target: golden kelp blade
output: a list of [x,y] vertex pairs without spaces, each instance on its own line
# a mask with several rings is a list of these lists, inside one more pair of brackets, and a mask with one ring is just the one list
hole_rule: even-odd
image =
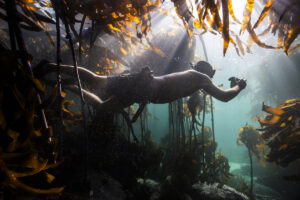
[[288,54],[289,54],[293,51],[300,47],[300,44],[296,44],[295,46],[288,50]]
[[253,29],[249,21],[247,28],[247,32],[248,31],[251,38],[255,43],[261,47],[265,48],[274,49],[275,49],[275,47],[268,45],[265,44],[260,41]]
[[31,176],[36,174],[46,169],[47,164],[47,160],[46,162],[42,163],[40,167],[38,168],[34,168],[34,169],[33,171],[20,173],[21,172],[13,172],[15,176],[15,177],[19,178],[17,177],[22,177]]
[[299,1],[297,0],[293,0],[288,6],[287,4],[284,10],[279,18],[279,22],[280,22],[288,11],[290,11],[291,8],[295,7],[295,5],[299,7]]
[[259,36],[263,36],[270,32],[271,28],[272,28],[272,24],[271,24],[261,33],[257,35]]
[[299,154],[297,154],[298,149],[300,140],[300,127],[295,119],[296,119],[300,110],[300,100],[296,99],[291,99],[281,104],[275,108],[272,108],[265,105],[263,109],[267,112],[274,113],[266,116],[264,120],[260,120],[262,126],[266,127],[262,130],[265,132],[261,135],[270,149],[270,151],[267,156],[269,161],[281,166],[285,167],[291,162],[295,160],[299,159]]
[[241,28],[240,33],[240,35],[245,31],[247,27],[249,22],[250,22],[251,15],[254,3],[254,0],[247,0],[247,3],[244,11],[244,15]]
[[276,115],[274,116],[270,116],[270,118],[268,119],[264,119],[258,120],[261,125],[261,126],[272,125],[277,124],[278,121],[279,123],[280,117],[281,116],[276,116]]
[[123,53],[121,54],[127,55],[127,51],[123,48],[121,46],[120,51]]
[[268,13],[272,7],[272,6],[274,2],[274,0],[268,0],[268,1],[265,6],[262,12],[259,17],[259,18],[255,24],[253,28],[255,29],[255,28],[259,26],[259,25],[262,21],[264,18]]
[[[241,142],[247,147],[249,151],[255,155],[257,160],[259,161],[262,166],[265,166],[264,160],[262,159],[265,155],[265,144],[264,144],[260,134],[256,128],[252,126],[247,125],[241,128],[240,127],[239,133],[237,137],[237,142],[236,140],[237,145],[241,145],[240,141]],[[262,156],[260,155],[261,153],[262,155]]]
[[47,179],[48,184],[49,183],[52,183],[54,180],[55,178],[56,177],[51,174],[46,172],[45,174]]
[[222,30],[224,39],[223,54],[225,56],[227,49],[229,45],[229,19],[228,4],[228,0],[222,0],[222,4],[223,20],[223,25]]
[[223,24],[222,24],[220,16],[216,6],[213,1],[209,1],[208,3],[209,9],[213,17],[213,24],[218,27],[217,28],[221,33],[222,31]]
[[18,180],[17,179],[10,185],[14,188],[23,190],[31,193],[45,195],[53,194],[57,194],[61,193],[64,189],[64,187],[55,188],[45,189],[40,189],[29,186],[24,184]]
[[240,21],[235,17],[232,5],[232,0],[228,0],[228,8],[230,15],[234,21],[235,21],[240,24]]
[[242,42],[239,38],[240,37],[236,36],[236,41],[239,48],[243,56],[244,54],[245,56],[245,51],[243,47]]
[[201,25],[200,21],[196,19],[194,22],[194,26],[199,29],[201,29]]
[[198,7],[199,5],[198,11],[197,9],[199,24],[199,28],[198,26],[199,30],[202,26],[203,20],[203,15],[205,8],[203,7],[201,8],[199,3]]
[[283,37],[285,36],[284,33],[285,31],[283,30],[287,27],[283,24],[280,24],[279,27],[278,36],[277,43],[277,47],[282,47],[283,43]]
[[38,10],[36,9],[38,8],[31,4],[37,3],[37,1],[33,0],[25,0],[24,5],[21,6],[23,6],[27,9],[31,11],[36,10]]
[[167,56],[162,50],[155,46],[151,46],[151,48],[154,52],[162,57],[168,58],[167,57]]
[[251,49],[253,42],[253,40],[250,34],[247,42],[247,48],[246,48],[248,53],[251,53]]
[[207,22],[209,26],[218,31],[220,31],[214,27],[216,27],[214,24],[214,20],[212,20],[208,12],[205,16]]
[[273,108],[268,106],[264,104],[263,105],[262,110],[271,114],[277,115],[281,115],[285,112],[283,110],[277,107],[278,108]]
[[2,160],[0,160],[0,171],[3,175],[3,177],[2,184],[18,190],[22,190],[30,193],[37,194],[42,194],[46,195],[51,194],[58,194],[62,192],[64,188],[64,187],[57,188],[43,189],[39,189],[26,185],[17,179],[17,178],[16,174],[12,171],[10,171]]
[[106,25],[112,30],[114,30],[120,32],[122,31],[120,29],[115,27],[111,24]]
[[69,110],[66,106],[73,105],[74,103],[74,101],[72,100],[64,100],[62,104],[62,110],[66,113],[70,115],[72,118],[75,114]]
[[288,55],[288,50],[293,41],[296,39],[300,31],[300,25],[298,23],[300,22],[295,22],[296,19],[293,19],[292,27],[291,28],[288,33],[288,35],[285,39],[283,48],[284,52]]
[[7,134],[12,140],[8,146],[7,149],[8,152],[12,152],[16,150],[16,148],[18,145],[18,138],[20,134],[20,133],[17,132],[11,129],[10,128],[7,132]]
[[168,56],[160,49],[152,44],[150,40],[146,39],[146,40],[148,44],[149,45],[145,48],[151,50],[162,57],[167,58]]

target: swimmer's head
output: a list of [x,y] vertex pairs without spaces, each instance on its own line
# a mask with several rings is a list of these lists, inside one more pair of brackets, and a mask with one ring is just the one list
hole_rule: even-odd
[[216,70],[214,69],[213,68],[208,62],[203,61],[199,61],[193,68],[197,71],[201,73],[203,73],[207,75],[211,78],[214,76]]

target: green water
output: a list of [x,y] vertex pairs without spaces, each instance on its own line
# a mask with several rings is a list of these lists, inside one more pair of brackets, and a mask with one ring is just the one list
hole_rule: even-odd
[[[257,52],[254,56],[250,54],[242,58],[235,56],[230,57],[231,52],[224,58],[216,52],[211,49],[208,52],[210,61],[212,65],[219,68],[213,80],[216,85],[223,84],[223,89],[229,88],[229,83],[227,79],[232,76],[242,77],[247,79],[248,87],[243,91],[234,99],[226,103],[213,99],[214,107],[215,137],[218,145],[217,152],[221,152],[228,158],[230,166],[230,172],[236,176],[240,176],[249,184],[250,180],[248,149],[244,146],[238,146],[236,142],[239,129],[247,124],[260,128],[259,122],[254,122],[254,118],[263,113],[261,109],[263,101],[266,105],[276,106],[282,103],[287,99],[300,98],[300,91],[299,87],[300,83],[299,54],[297,53],[289,57],[285,56],[282,52],[272,51],[265,51],[261,54]],[[300,166],[298,162],[284,169],[267,163],[266,167],[262,167],[254,158],[254,192],[267,196],[275,196],[280,199],[299,199],[300,195],[296,189],[300,184],[293,182],[287,182],[282,179],[282,174],[287,174],[297,172],[296,166]],[[147,107],[155,119],[149,119],[149,126],[153,139],[159,143],[162,137],[168,133],[168,118],[168,104],[157,105],[151,104]],[[257,182],[257,178],[266,176],[271,176],[268,183]],[[205,120],[205,125],[211,127],[211,114],[207,113]],[[270,182],[277,182],[273,186]],[[258,52],[262,50],[258,49]]]

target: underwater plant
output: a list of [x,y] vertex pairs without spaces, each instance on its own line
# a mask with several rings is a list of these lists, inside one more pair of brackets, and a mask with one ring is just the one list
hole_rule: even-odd
[[[299,152],[300,140],[300,119],[300,99],[292,99],[286,101],[275,108],[267,106],[263,104],[262,110],[268,113],[264,119],[260,119],[258,120],[262,127],[263,134],[261,136],[264,140],[265,144],[269,147],[270,150],[267,155],[267,160],[275,164],[283,167],[287,167],[290,163],[300,158]],[[299,175],[291,176],[291,179],[295,179],[296,176],[299,181]],[[289,179],[289,177],[286,178]]]
[[[15,35],[20,50],[25,55],[18,54],[14,51],[7,48],[4,44],[0,44],[1,81],[0,88],[0,139],[1,143],[0,150],[0,169],[1,177],[0,181],[1,185],[14,190],[24,191],[28,193],[43,194],[59,194],[63,189],[63,187],[55,187],[51,184],[56,177],[49,173],[48,169],[56,167],[59,163],[57,157],[57,152],[55,148],[57,142],[51,126],[49,126],[45,117],[44,104],[42,106],[37,103],[40,99],[40,94],[44,93],[45,89],[41,82],[32,76],[30,63],[31,59],[30,55],[26,54],[26,50],[22,43],[22,35]],[[38,176],[43,177],[33,184],[29,184],[23,179],[30,177]],[[48,180],[48,188],[43,189],[38,188],[41,182],[47,183]],[[17,22],[14,29],[18,29]],[[17,46],[12,46],[13,50]]]
[[[9,40],[0,42],[1,83],[0,88],[0,135],[1,139],[0,156],[0,170],[3,176],[0,182],[4,186],[41,194],[56,194],[62,191],[62,187],[54,188],[50,183],[54,178],[47,170],[58,165],[58,153],[62,149],[57,149],[58,143],[61,136],[62,118],[65,119],[66,128],[74,128],[74,122],[80,121],[84,123],[85,118],[69,111],[68,106],[71,102],[63,101],[62,85],[59,67],[61,60],[61,50],[67,47],[72,56],[72,60],[77,77],[78,87],[81,88],[81,83],[76,69],[77,65],[75,50],[78,50],[79,61],[82,53],[90,52],[84,56],[92,56],[91,48],[95,54],[102,49],[95,51],[94,44],[98,36],[104,32],[114,36],[119,41],[118,50],[112,51],[108,48],[103,50],[104,58],[98,60],[100,69],[96,71],[100,74],[118,73],[112,69],[115,64],[126,64],[119,55],[126,56],[136,49],[136,44],[140,44],[144,47],[163,57],[166,56],[164,52],[152,44],[146,37],[151,31],[152,19],[152,11],[168,16],[168,10],[164,10],[161,6],[164,2],[159,0],[149,1],[126,1],[118,0],[112,1],[108,0],[100,1],[94,0],[88,1],[36,0],[0,0],[1,13],[0,18],[7,23],[7,28],[4,32],[9,36]],[[244,53],[244,44],[240,41],[239,36],[229,29],[231,22],[239,22],[234,15],[231,1],[212,1],[206,0],[193,2],[197,11],[196,19],[192,14],[192,9],[186,1],[173,1],[174,9],[184,25],[190,37],[194,32],[193,26],[204,32],[210,32],[224,38],[224,56],[230,42],[234,45],[236,51]],[[46,119],[44,110],[47,106],[45,102],[41,102],[41,96],[45,90],[39,80],[34,78],[31,70],[32,56],[27,52],[22,35],[22,30],[45,33],[51,44],[57,48],[57,89],[53,89],[54,98],[58,97],[58,108],[52,111],[59,115],[52,124]],[[250,21],[254,0],[247,0],[244,17],[241,26],[241,34],[247,30],[250,34],[247,48],[248,52],[253,42],[264,48],[275,48],[260,42],[254,30],[267,15],[269,15],[269,26],[264,33],[278,33],[278,48],[282,48],[287,53],[300,46],[290,47],[300,31],[297,22],[299,15],[295,1],[289,1],[283,12],[278,14],[275,9],[276,5],[280,5],[280,1],[268,1],[265,6],[256,24],[252,27]],[[175,150],[179,147],[186,148],[186,130],[185,119],[182,114],[182,103],[181,101],[179,116],[180,120],[173,124],[177,126],[173,131],[173,139]],[[44,174],[50,184],[49,188],[44,190],[31,187],[21,181],[21,176],[29,178],[37,174]],[[211,144],[202,139],[202,148],[209,152],[204,155],[209,157]],[[62,47],[61,43],[61,32],[66,35],[66,45]],[[81,91],[79,95],[82,105],[85,103]],[[78,49],[76,49],[75,41],[79,43]],[[43,55],[48,59],[48,55],[45,51]],[[89,44],[84,44],[85,40],[89,40]],[[32,40],[33,47],[36,40]],[[233,20],[228,19],[230,14]],[[52,31],[55,25],[57,30]],[[79,21],[78,16],[83,16]],[[54,12],[48,12],[54,8]],[[54,37],[57,43],[54,45]],[[51,114],[51,110],[45,114]],[[219,16],[222,11],[223,17]],[[278,18],[281,23],[277,24]],[[99,128],[102,132],[104,127]],[[201,145],[197,144],[199,150]],[[92,65],[89,61],[87,65]],[[111,115],[107,120],[111,120]],[[202,134],[206,133],[202,129]]]
[[[79,42],[79,55],[86,50],[83,44],[83,40],[89,40],[90,44],[85,46],[89,48],[94,47],[94,43],[99,35],[103,34],[103,31],[115,37],[121,44],[118,52],[122,55],[126,55],[133,50],[132,47],[139,43],[139,39],[144,39],[151,32],[152,22],[151,13],[157,13],[166,16],[170,15],[169,11],[164,9],[162,5],[165,1],[158,0],[150,1],[125,1],[119,0],[111,1],[107,0],[99,2],[95,0],[87,1],[66,1],[64,6],[56,7],[61,1],[59,0],[30,1],[24,0],[17,0],[17,4],[23,12],[18,12],[19,16],[24,23],[21,27],[26,30],[34,32],[44,32],[54,47],[54,41],[47,25],[55,25],[57,20],[54,19],[53,13],[49,13],[49,8],[54,8],[59,11],[63,23],[69,25],[68,29],[73,36],[75,40]],[[238,54],[245,55],[245,47],[249,53],[252,45],[254,43],[263,48],[277,49],[282,48],[287,54],[293,50],[299,47],[299,45],[291,46],[299,33],[299,28],[297,25],[299,18],[299,9],[297,1],[291,0],[284,2],[277,0],[262,1],[263,5],[264,4],[259,16],[254,25],[250,22],[253,17],[252,13],[256,6],[255,3],[260,0],[247,0],[242,21],[237,18],[234,12],[232,0],[213,1],[207,0],[196,0],[189,3],[182,0],[172,0],[173,5],[177,15],[181,20],[189,35],[192,36],[195,28],[201,30],[203,34],[209,32],[213,34],[220,34],[224,40],[223,52],[224,56],[231,42]],[[278,39],[276,47],[265,44],[258,38],[267,34],[276,34]],[[264,19],[268,20],[268,26],[261,34],[257,34],[256,30]],[[164,55],[164,53],[145,39],[146,47],[160,55]],[[239,37],[247,31],[250,35],[246,46]],[[240,24],[240,31],[237,33],[230,29],[230,24]],[[85,30],[84,25],[90,22],[86,19],[92,20],[91,27]],[[0,15],[1,19],[8,21],[5,15]],[[193,16],[194,8],[197,12],[197,16]],[[76,30],[76,25],[80,25],[80,30]],[[79,15],[83,15],[81,19],[75,18]],[[1,9],[5,10],[4,5]]]
[[242,177],[244,176],[238,175],[234,175],[230,177],[226,183],[227,185],[232,187],[236,189],[236,190],[245,194],[247,194],[250,190],[249,186],[246,184],[246,180]]
[[247,147],[248,151],[250,166],[250,173],[251,179],[250,190],[250,194],[253,195],[253,165],[252,154],[254,154],[259,162],[264,166],[265,165],[263,159],[263,157],[259,154],[262,153],[264,154],[265,148],[264,144],[259,132],[254,126],[247,125],[241,128],[240,128],[237,140],[237,145],[243,145],[239,142],[241,142]]

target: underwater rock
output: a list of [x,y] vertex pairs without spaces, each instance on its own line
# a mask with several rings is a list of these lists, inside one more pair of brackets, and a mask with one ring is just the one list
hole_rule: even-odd
[[217,183],[211,184],[201,183],[197,183],[192,186],[194,191],[193,198],[194,199],[217,200],[249,200],[249,198],[245,195],[226,185],[221,185]]
[[90,195],[91,199],[111,200],[124,200],[126,199],[126,195],[122,186],[120,183],[105,173],[91,172],[91,177],[93,177],[91,180],[91,188]]
[[154,180],[150,179],[145,179],[145,180],[141,178],[138,178],[137,181],[139,184],[143,184],[151,188],[155,189],[159,188],[159,183]]

